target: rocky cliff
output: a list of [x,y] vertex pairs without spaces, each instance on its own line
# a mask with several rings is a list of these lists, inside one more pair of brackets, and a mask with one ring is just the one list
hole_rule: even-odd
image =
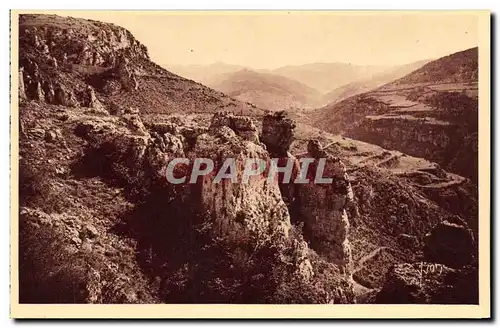
[[247,104],[241,103],[218,92],[173,74],[150,61],[146,47],[133,37],[131,33],[122,27],[95,21],[50,15],[21,15],[19,19],[19,62],[21,82],[19,94],[26,95],[27,100],[35,100],[58,105],[86,108],[89,104],[87,100],[93,91],[95,98],[107,104],[106,108],[111,111],[124,110],[133,107],[144,113],[209,112],[216,110],[226,110],[249,114],[259,114],[260,110]]
[[[346,210],[353,202],[353,195],[344,164],[336,157],[323,150],[318,140],[310,140],[307,152],[296,157],[289,152],[294,136],[295,123],[282,112],[266,115],[263,120],[263,126],[262,139],[273,157],[281,159],[277,167],[286,168],[289,160],[295,164],[289,166],[293,170],[289,181],[295,181],[300,176],[299,159],[306,159],[311,160],[304,177],[310,181],[306,183],[287,183],[284,174],[279,176],[281,192],[287,202],[293,221],[303,223],[305,238],[317,253],[323,256],[329,261],[339,266],[346,275],[350,275],[352,264],[351,252],[348,238],[349,220]],[[321,176],[326,179],[330,178],[334,182],[327,184],[317,184],[315,180],[320,160],[325,160]]]
[[[243,104],[205,87],[171,74],[150,61],[146,49],[125,29],[109,24],[79,19],[40,15],[25,15],[20,17],[20,200],[21,302],[88,303],[152,303],[159,302],[194,303],[353,303],[354,297],[346,261],[329,261],[337,258],[337,239],[322,247],[310,246],[301,229],[293,225],[287,205],[295,208],[297,203],[285,203],[278,180],[269,181],[263,176],[256,176],[244,184],[240,173],[234,181],[226,179],[215,184],[213,174],[200,177],[195,184],[171,184],[165,177],[166,166],[173,158],[212,158],[217,168],[228,158],[236,158],[236,167],[241,170],[247,159],[260,159],[269,164],[272,156],[260,139],[259,132],[250,116],[239,116],[231,113],[259,114],[261,110]],[[343,204],[339,204],[333,213],[326,207],[321,214],[342,219]],[[347,241],[347,232],[335,227],[335,221],[329,229]],[[179,166],[175,174],[190,174],[191,166]],[[286,143],[281,135],[275,135],[279,143]],[[183,115],[170,115],[181,111]]]

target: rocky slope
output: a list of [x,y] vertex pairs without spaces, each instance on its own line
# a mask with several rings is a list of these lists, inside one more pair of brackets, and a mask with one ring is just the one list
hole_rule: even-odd
[[[162,121],[144,125],[137,114],[112,115],[84,113],[78,109],[32,102],[21,104],[21,209],[21,302],[69,302],[114,303],[118,302],[233,303],[347,303],[355,301],[349,275],[349,258],[334,250],[339,239],[313,232],[312,237],[324,244],[308,246],[300,229],[293,226],[287,206],[282,198],[278,182],[269,183],[263,174],[243,184],[241,174],[245,159],[261,159],[270,162],[270,155],[259,141],[257,130],[249,118],[217,113],[207,126],[186,116],[166,118]],[[164,171],[169,160],[176,157],[197,158],[212,158],[218,168],[226,158],[235,158],[239,174],[236,181],[226,180],[214,184],[212,175],[203,176],[194,184],[174,185],[166,181]],[[335,210],[323,209],[323,215],[348,219],[340,202]],[[346,231],[341,232],[334,221],[326,220],[322,225],[347,240]],[[315,189],[303,189],[300,196],[318,200]],[[191,168],[180,166],[173,174],[189,174]],[[348,197],[344,190],[338,197]],[[50,274],[55,270],[59,273],[57,277]]]
[[[147,50],[125,30],[113,25],[79,19],[39,15],[21,16],[20,61],[19,156],[20,299],[22,303],[339,303],[368,302],[477,302],[475,273],[477,253],[477,201],[475,188],[469,181],[426,160],[325,132],[293,121],[281,112],[261,116],[261,111],[165,71],[147,59]],[[246,159],[269,161],[276,157],[280,167],[290,158],[297,176],[297,162],[306,157],[313,160],[306,176],[314,176],[321,158],[325,158],[325,176],[333,179],[333,184],[286,184],[281,174],[271,181],[259,174],[244,184],[240,173],[234,181],[213,182],[213,174],[199,177],[194,184],[171,184],[165,178],[166,164],[177,157],[213,159],[218,168],[228,158],[235,158],[239,173]],[[413,277],[421,262],[444,269],[415,283]],[[190,177],[192,166],[177,165],[173,175]],[[443,290],[453,290],[453,297],[443,298]],[[465,283],[468,287],[466,294],[460,292]]]
[[320,103],[318,101],[321,95],[319,92],[299,82],[274,74],[257,72],[245,69],[236,72],[223,75],[209,85],[216,90],[220,91],[236,99],[254,104],[261,108],[271,110],[292,110],[296,108],[304,109],[317,107]]
[[331,132],[343,134],[350,137],[379,145],[385,148],[398,150],[414,156],[426,158],[437,162],[445,169],[477,181],[477,134],[478,124],[477,75],[477,48],[473,48],[431,62],[405,77],[374,90],[344,100],[315,111],[311,116],[317,126]]
[[[321,142],[326,152],[341,159],[344,164],[353,193],[351,205],[346,206],[350,226],[348,236],[352,258],[352,275],[357,302],[415,303],[438,302],[437,298],[401,296],[412,291],[412,287],[405,285],[400,294],[390,291],[395,283],[391,272],[398,267],[406,270],[413,266],[417,267],[421,261],[427,261],[429,266],[454,268],[455,272],[471,272],[463,282],[469,291],[460,297],[460,286],[455,290],[447,302],[462,302],[477,303],[477,275],[474,271],[477,266],[477,246],[478,208],[476,186],[467,179],[441,169],[437,164],[421,158],[413,157],[397,151],[391,151],[372,144],[328,133],[305,124],[297,123],[296,140],[292,143],[291,152],[299,157],[307,151],[307,140],[313,138]],[[446,284],[429,278],[427,282],[434,285],[434,289],[445,288]],[[463,258],[465,262],[456,262],[458,258]],[[405,279],[404,283],[410,283],[411,279]],[[376,297],[379,292],[386,296]],[[422,286],[419,281],[416,285]]]
[[110,110],[118,111],[134,107],[142,113],[208,112],[218,110],[225,110],[248,114],[259,114],[259,110],[247,104],[239,102],[218,92],[169,72],[149,60],[147,49],[126,30],[120,27],[95,21],[48,15],[21,15],[19,21],[20,66],[24,89],[19,92],[29,100],[43,101],[51,104],[75,107],[89,107],[89,99],[105,102]]
[[378,73],[370,77],[361,79],[341,86],[329,92],[323,96],[321,101],[323,105],[326,105],[334,103],[361,93],[367,92],[397,79],[401,78],[418,69],[430,61],[429,59],[416,62],[389,68],[380,73]]
[[[174,158],[212,158],[219,167],[226,158],[234,158],[240,171],[246,159],[261,159],[269,163],[271,158],[250,116],[238,116],[214,109],[240,110],[222,104],[232,102],[244,110],[249,109],[240,103],[204,87],[178,77],[156,66],[147,59],[147,52],[127,31],[115,26],[86,20],[39,15],[21,16],[20,65],[21,73],[19,120],[20,125],[20,299],[23,303],[351,303],[355,301],[349,273],[350,256],[335,252],[337,245],[348,245],[346,228],[337,228],[338,222],[327,220],[322,224],[339,238],[314,234],[304,235],[300,226],[293,225],[288,206],[295,208],[297,202],[285,203],[277,180],[268,181],[263,175],[256,176],[248,183],[242,183],[240,173],[235,181],[213,182],[213,175],[202,176],[195,184],[170,184],[165,177],[165,166]],[[322,213],[348,224],[343,203],[339,202],[334,209],[325,206]],[[345,179],[345,172],[339,161],[332,159],[332,176]],[[301,196],[315,201],[316,189],[301,189]],[[340,199],[348,197],[348,189],[334,191],[332,185],[329,192]],[[174,174],[190,174],[191,167],[177,166]],[[180,85],[191,88],[187,95],[177,90]],[[158,75],[152,78],[139,72],[151,73],[154,66]],[[196,104],[191,112],[203,112],[191,115],[186,107]],[[272,134],[275,126],[271,124],[264,129]],[[203,91],[215,98],[202,98]],[[247,115],[259,111],[250,107]],[[314,227],[314,222],[306,222],[307,227]],[[321,247],[310,242],[313,237]],[[182,110],[182,114],[166,115]]]

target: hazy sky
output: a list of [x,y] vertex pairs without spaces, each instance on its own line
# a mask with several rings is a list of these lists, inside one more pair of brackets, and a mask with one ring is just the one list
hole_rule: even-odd
[[477,16],[471,13],[457,12],[452,14],[436,13],[392,13],[384,14],[367,12],[363,14],[345,12],[341,15],[321,12],[256,12],[224,13],[210,12],[206,13],[194,12],[164,13],[152,11],[146,12],[81,12],[59,12],[60,15],[88,18],[118,24],[130,30],[140,42],[147,46],[152,59],[162,65],[210,64],[218,61],[258,68],[268,68],[318,62],[340,62],[358,64],[391,65],[402,64],[424,59],[441,57],[454,52],[476,46],[478,42]]

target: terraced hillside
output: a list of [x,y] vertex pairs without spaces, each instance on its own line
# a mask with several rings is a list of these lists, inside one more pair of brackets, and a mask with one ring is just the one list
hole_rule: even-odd
[[321,141],[327,151],[333,155],[340,157],[345,164],[356,202],[356,209],[349,213],[351,227],[349,237],[351,244],[353,259],[353,278],[359,302],[366,302],[384,285],[387,273],[394,265],[421,261],[423,257],[422,246],[425,242],[425,235],[437,224],[455,216],[462,218],[477,235],[478,210],[476,186],[471,181],[456,174],[444,171],[439,165],[425,159],[407,155],[398,151],[390,150],[368,143],[328,133],[305,124],[297,124],[297,140],[291,145],[295,155],[305,152],[307,140],[314,138]]
[[311,116],[317,126],[333,133],[338,133],[360,140],[376,144],[388,149],[398,150],[413,156],[421,157],[437,162],[445,169],[463,175],[477,182],[477,146],[478,112],[477,57],[477,47],[430,62],[407,76],[376,89],[317,110]]

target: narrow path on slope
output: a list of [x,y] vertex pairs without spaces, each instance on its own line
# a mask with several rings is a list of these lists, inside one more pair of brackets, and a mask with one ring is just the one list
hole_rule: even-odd
[[360,259],[357,264],[357,267],[353,270],[353,274],[363,269],[364,267],[364,263],[367,261],[371,259],[375,256],[381,251],[385,249],[388,249],[388,247],[386,247],[382,246],[377,248],[366,255],[360,258]]
[[463,184],[467,179],[458,175],[451,173],[447,173],[449,179],[450,178],[452,179],[449,181],[437,183],[430,184],[424,185],[416,184],[414,185],[423,189],[440,189],[449,188]]
[[353,270],[351,277],[351,281],[353,285],[353,290],[356,297],[360,296],[369,292],[373,290],[373,288],[369,288],[361,284],[354,279],[354,274],[359,271],[363,269],[364,267],[365,262],[371,259],[375,256],[381,251],[385,249],[388,249],[388,247],[381,246],[383,247],[379,247],[362,257],[360,259],[357,263],[357,267]]

